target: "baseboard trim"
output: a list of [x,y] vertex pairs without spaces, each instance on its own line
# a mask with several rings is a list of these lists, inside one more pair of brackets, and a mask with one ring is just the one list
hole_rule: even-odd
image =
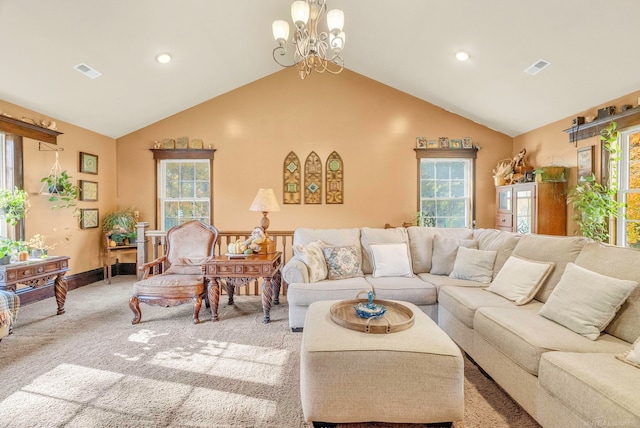
[[[20,298],[21,305],[24,305],[55,296],[54,295],[54,286],[52,280],[47,285],[36,288],[29,287],[17,290],[16,293]],[[73,290],[104,279],[104,273],[102,268],[92,270],[71,275],[65,276],[67,282],[68,290]],[[136,263],[119,263],[112,266],[112,277],[119,275],[134,275],[136,272]]]

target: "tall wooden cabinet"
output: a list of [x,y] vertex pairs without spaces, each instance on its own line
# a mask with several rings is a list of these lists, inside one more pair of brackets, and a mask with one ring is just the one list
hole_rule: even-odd
[[532,233],[552,235],[566,235],[566,219],[567,211],[566,202],[565,183],[559,182],[549,182],[537,183],[536,182],[501,186],[496,187],[496,229],[510,231],[525,234]]

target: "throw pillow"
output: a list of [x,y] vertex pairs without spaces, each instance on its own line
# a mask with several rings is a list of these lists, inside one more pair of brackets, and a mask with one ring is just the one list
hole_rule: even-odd
[[478,245],[477,241],[473,240],[449,238],[442,237],[441,235],[435,235],[433,242],[433,250],[431,268],[430,273],[437,275],[448,275],[452,272],[458,248],[460,246],[477,249]]
[[403,276],[408,277],[413,276],[409,260],[408,247],[406,243],[399,243],[397,244],[371,244],[370,249],[372,253],[373,269],[372,277],[394,277]]
[[452,278],[474,281],[484,283],[490,283],[493,276],[493,268],[497,255],[497,251],[491,250],[483,250],[469,249],[461,245],[457,250],[457,254],[455,260],[452,272],[449,276]]
[[596,340],[612,319],[630,294],[639,284],[635,281],[618,279],[599,274],[578,266],[569,262],[559,282],[540,311],[540,315],[592,340]]
[[620,355],[616,355],[616,358],[635,367],[640,368],[640,336],[632,346],[630,350]]
[[555,265],[555,262],[543,262],[525,259],[514,256],[510,256],[505,263],[487,290],[492,292],[512,301],[517,305],[523,305],[531,301],[552,271]]
[[296,245],[293,247],[294,255],[298,256],[303,263],[307,266],[309,273],[309,282],[314,283],[326,279],[328,274],[327,266],[322,248],[323,246],[322,241],[317,241],[304,245]]
[[323,247],[322,249],[328,269],[328,279],[344,279],[363,275],[356,247],[353,244],[352,246],[336,247]]

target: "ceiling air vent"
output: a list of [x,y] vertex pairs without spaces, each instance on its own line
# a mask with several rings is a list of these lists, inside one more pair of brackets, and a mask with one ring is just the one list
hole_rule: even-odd
[[101,73],[86,64],[82,63],[79,64],[73,67],[76,70],[80,72],[88,77],[92,79],[94,79],[102,75]]
[[532,65],[523,71],[530,75],[534,75],[538,73],[551,64],[549,63],[551,62],[544,60],[541,59],[537,61]]

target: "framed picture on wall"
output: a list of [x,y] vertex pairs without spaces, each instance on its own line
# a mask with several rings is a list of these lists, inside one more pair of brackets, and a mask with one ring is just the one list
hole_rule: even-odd
[[450,139],[449,142],[449,148],[459,149],[462,148],[462,140],[460,139]]
[[98,183],[93,181],[79,180],[79,200],[84,201],[98,201]]
[[427,148],[427,141],[426,137],[417,137],[416,140],[416,148]]
[[428,140],[427,143],[427,148],[432,149],[440,147],[437,140]]
[[449,138],[447,137],[439,137],[438,141],[440,146],[440,148],[449,148]]
[[98,209],[80,209],[80,228],[83,229],[98,228]]
[[79,171],[82,173],[94,174],[98,175],[98,156],[84,152],[79,152]]
[[577,150],[577,166],[578,180],[590,176],[594,173],[594,146],[587,146],[589,147],[584,147]]
[[470,137],[466,137],[462,138],[462,148],[467,149],[472,149],[473,147],[472,138]]

